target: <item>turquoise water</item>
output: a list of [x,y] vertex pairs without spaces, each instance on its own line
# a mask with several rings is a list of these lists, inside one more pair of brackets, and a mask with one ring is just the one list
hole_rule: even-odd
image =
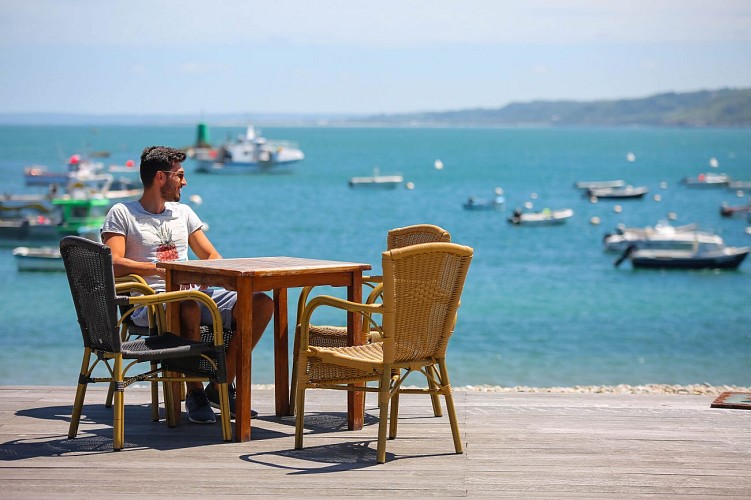
[[[475,247],[475,256],[465,290],[455,335],[449,347],[450,371],[454,385],[481,384],[550,386],[560,385],[670,383],[751,384],[751,262],[745,262],[738,271],[635,271],[627,264],[614,269],[615,255],[603,253],[601,239],[619,223],[646,227],[675,212],[675,224],[697,223],[722,235],[729,245],[751,245],[745,219],[721,219],[718,208],[723,201],[736,206],[747,201],[726,189],[692,190],[677,183],[680,179],[710,170],[709,158],[716,157],[721,171],[741,180],[751,180],[751,130],[611,129],[505,129],[263,128],[266,137],[296,141],[307,156],[292,175],[226,177],[193,173],[194,165],[186,163],[188,185],[182,195],[200,194],[204,203],[195,210],[210,227],[208,235],[225,257],[284,255],[367,262],[378,272],[386,233],[390,228],[417,223],[435,223],[450,231],[454,240]],[[0,251],[0,384],[74,384],[81,360],[80,338],[64,274],[17,273],[9,248]],[[189,145],[195,138],[195,127],[0,127],[0,189],[4,192],[23,191],[22,167],[34,163],[62,168],[63,159],[87,149],[111,151],[106,163],[124,164],[148,144]],[[574,181],[616,179],[651,188],[644,200],[591,203],[572,187]],[[573,208],[576,216],[563,226],[543,228],[516,227],[504,221],[511,211],[531,200],[539,208]],[[415,188],[379,192],[349,189],[348,177],[369,174],[376,165],[383,174],[401,173]],[[507,201],[505,212],[469,212],[461,207],[469,195],[490,196],[497,185],[505,190]],[[268,332],[253,355],[253,383],[272,383],[272,339]],[[214,143],[243,129],[211,127]],[[441,159],[446,168],[435,170],[434,160]],[[291,316],[297,293],[290,292]],[[601,225],[589,224],[593,216],[601,217]],[[625,160],[628,152],[636,154],[636,162]],[[321,322],[342,320],[323,316]]]

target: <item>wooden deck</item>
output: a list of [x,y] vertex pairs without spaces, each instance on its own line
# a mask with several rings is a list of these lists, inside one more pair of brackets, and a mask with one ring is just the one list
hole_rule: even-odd
[[251,443],[220,443],[220,426],[185,424],[173,429],[149,419],[148,391],[132,387],[126,391],[125,450],[111,452],[111,411],[103,407],[104,388],[93,386],[88,393],[79,438],[66,439],[74,392],[72,387],[0,387],[0,498],[72,498],[108,496],[216,497],[246,495],[299,497],[364,496],[460,496],[554,498],[653,497],[751,497],[751,410],[709,409],[714,396],[456,392],[457,409],[465,450],[463,455],[454,454],[447,417],[433,418],[427,397],[403,396],[398,439],[387,442],[388,463],[380,465],[375,462],[376,419],[375,398],[369,395],[364,430],[354,432],[346,431],[345,395],[334,391],[310,391],[306,408],[305,450],[294,451],[294,418],[273,418],[274,398],[272,389],[254,389],[254,407],[262,414],[253,423]]

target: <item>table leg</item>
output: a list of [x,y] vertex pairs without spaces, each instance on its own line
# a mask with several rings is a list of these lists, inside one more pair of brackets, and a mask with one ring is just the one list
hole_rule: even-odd
[[[348,430],[362,430],[364,423],[364,411],[365,393],[362,391],[348,391]],[[365,340],[361,334],[362,316],[352,313],[347,313],[347,329],[348,345],[356,345],[363,344]],[[362,303],[362,279],[361,272],[352,273],[352,285],[347,288],[347,300],[354,302]],[[364,385],[363,382],[358,385]]]
[[274,306],[274,356],[275,378],[275,400],[276,416],[282,416],[291,415],[290,408],[289,390],[288,325],[288,313],[287,288],[282,288],[273,290]]
[[235,307],[239,308],[236,312],[236,333],[239,337],[238,342],[238,351],[236,355],[236,403],[235,440],[239,442],[249,441],[251,437],[251,420],[250,416],[251,400],[252,355],[251,350],[252,342],[253,284],[247,279],[239,279],[237,286],[237,302]]
[[[168,426],[173,427],[179,424],[181,419],[182,403],[183,383],[179,382],[166,382],[171,385],[171,396],[172,411],[167,410],[168,417],[167,420]],[[168,331],[178,336],[181,334],[179,307],[179,302],[168,303],[166,309],[166,319]],[[172,286],[171,272],[166,272],[165,285],[167,291],[172,291],[179,288]],[[174,372],[168,372],[167,376],[177,376],[178,374]],[[165,398],[165,405],[171,403]],[[173,420],[168,419],[171,413]]]

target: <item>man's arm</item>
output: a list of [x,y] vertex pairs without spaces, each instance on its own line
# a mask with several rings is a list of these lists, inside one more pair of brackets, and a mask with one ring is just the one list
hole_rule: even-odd
[[112,251],[114,273],[116,277],[124,276],[128,274],[135,274],[143,276],[159,276],[164,279],[165,277],[165,269],[156,267],[156,263],[152,262],[141,262],[128,259],[124,257],[126,244],[125,236],[117,233],[103,233],[102,236],[103,243],[110,247]]
[[205,234],[202,229],[198,229],[189,235],[188,243],[191,249],[199,259],[221,259],[222,257],[218,252]]

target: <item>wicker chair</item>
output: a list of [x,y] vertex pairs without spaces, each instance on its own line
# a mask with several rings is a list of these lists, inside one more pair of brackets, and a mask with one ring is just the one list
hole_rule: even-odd
[[[61,240],[60,247],[84,345],[84,353],[68,435],[71,439],[76,436],[88,384],[98,382],[114,383],[113,450],[121,450],[124,443],[124,389],[136,381],[163,381],[168,424],[174,427],[177,418],[172,411],[171,382],[183,382],[189,380],[214,380],[218,385],[220,397],[222,438],[226,441],[231,440],[225,354],[220,315],[213,301],[203,293],[194,291],[182,291],[132,297],[118,295],[113,273],[111,249],[105,245],[75,236],[68,236]],[[213,339],[211,343],[191,341],[166,332],[123,342],[120,331],[124,319],[118,313],[118,305],[132,306],[123,316],[127,318],[136,307],[151,306],[161,315],[165,314],[161,305],[186,300],[199,301],[211,309],[213,318]],[[100,361],[106,366],[109,376],[95,378],[92,373]],[[207,376],[197,368],[200,363],[209,363],[213,368],[213,375]],[[140,367],[144,363],[156,363],[156,367],[130,375],[129,371]],[[167,373],[178,372],[174,377]],[[92,353],[96,356],[92,363]]]
[[[439,226],[428,224],[420,224],[391,229],[387,234],[387,250],[406,247],[415,244],[437,242],[451,242],[450,233]],[[327,347],[343,347],[347,345],[347,326],[317,325],[310,325],[308,341],[310,346]],[[290,409],[294,414],[295,406],[296,380],[297,376],[295,359],[299,350],[300,334],[300,319],[313,287],[304,287],[298,299],[296,328],[293,352],[293,365],[290,394],[291,396]],[[382,280],[382,276],[364,276],[363,281],[365,286],[370,288],[370,292],[366,299],[366,303],[373,303],[380,298],[380,288],[376,287]],[[369,342],[380,341],[380,327],[376,322],[366,321],[368,324],[360,340]],[[311,373],[312,378],[331,378],[331,371],[336,368],[317,365]],[[431,395],[434,415],[440,417],[442,413],[439,400],[436,395]],[[318,373],[321,369],[327,371]]]
[[[473,253],[472,248],[451,243],[428,243],[383,252],[382,257],[384,275],[382,284],[383,300],[382,304],[360,304],[329,296],[314,297],[304,308],[301,319],[301,339],[297,361],[296,420],[295,447],[301,450],[303,443],[305,391],[310,388],[320,388],[372,392],[378,392],[378,404],[380,413],[377,455],[378,462],[385,462],[386,430],[389,402],[391,406],[389,438],[396,438],[399,395],[405,393],[426,393],[444,396],[451,427],[456,453],[462,453],[462,447],[445,360],[448,342],[453,331],[461,294]],[[314,311],[323,305],[362,315],[366,320],[376,313],[383,316],[382,341],[347,347],[317,347],[309,344],[310,319]],[[402,387],[406,378],[414,371],[422,373],[430,381],[428,389],[414,389]],[[318,365],[329,365],[337,368],[336,378],[327,379],[310,377]],[[365,383],[375,380],[379,382],[377,387],[368,387]]]

